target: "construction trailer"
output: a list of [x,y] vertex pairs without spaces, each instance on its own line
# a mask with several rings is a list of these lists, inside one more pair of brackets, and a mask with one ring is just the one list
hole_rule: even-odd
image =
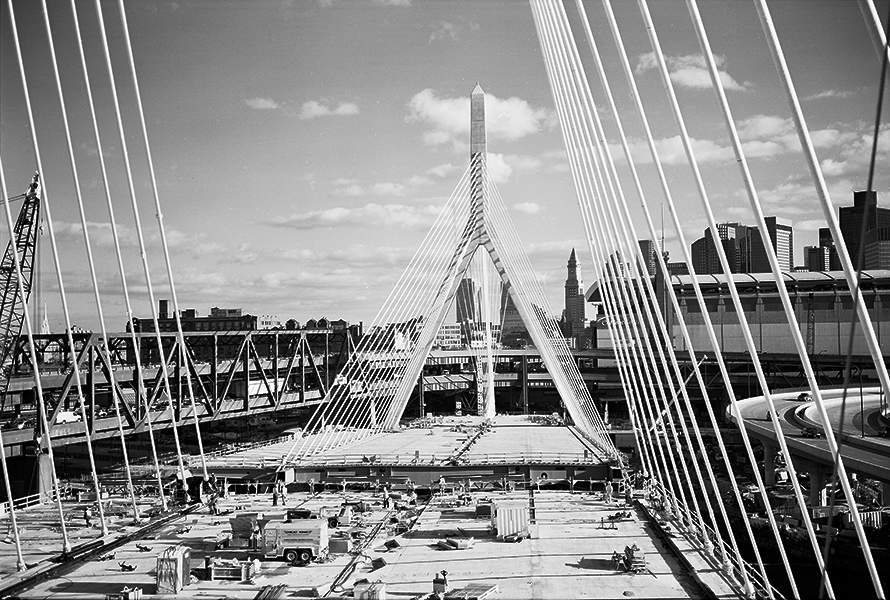
[[327,519],[303,519],[290,522],[270,522],[266,524],[262,532],[264,554],[266,558],[282,558],[289,562],[308,562],[314,558],[326,555],[329,547],[328,528]]

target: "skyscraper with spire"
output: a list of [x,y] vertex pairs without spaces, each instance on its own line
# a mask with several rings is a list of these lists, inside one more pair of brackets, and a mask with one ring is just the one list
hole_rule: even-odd
[[583,282],[580,277],[580,267],[577,260],[575,249],[573,248],[567,264],[567,278],[565,282],[565,312],[566,336],[575,340],[576,347],[582,348],[585,335],[585,322],[586,318],[585,311],[585,300]]

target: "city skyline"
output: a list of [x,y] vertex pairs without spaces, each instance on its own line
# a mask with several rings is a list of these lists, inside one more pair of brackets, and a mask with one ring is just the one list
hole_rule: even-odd
[[[468,148],[470,92],[478,81],[487,93],[489,164],[554,312],[559,313],[565,256],[576,246],[580,263],[592,266],[529,8],[514,2],[255,2],[248,11],[236,4],[132,3],[127,9],[181,309],[214,304],[304,321],[322,316],[370,322],[463,172]],[[856,3],[809,2],[806,28],[798,24],[799,2],[774,3],[771,7],[836,207],[849,204],[853,191],[864,188],[880,65]],[[765,43],[752,4],[700,2],[702,13],[721,61],[722,74],[766,209],[794,221],[796,263],[824,223],[797,144]],[[32,39],[25,60],[43,156],[45,178],[75,323],[95,330],[96,318],[62,135],[52,124],[59,109],[51,80],[33,75],[49,65],[39,6],[14,2],[20,36]],[[718,222],[753,222],[744,197],[683,2],[652,2],[652,10],[685,111],[696,111],[693,135],[710,195],[722,208]],[[110,247],[110,229],[85,116],[82,83],[70,74],[63,81],[87,208],[88,229],[99,252],[100,285],[110,330],[126,322]],[[0,113],[4,130],[0,146],[9,195],[22,192],[35,171],[6,5],[2,9]],[[677,200],[688,215],[683,232],[691,242],[706,226],[691,187],[671,119],[662,106],[647,106]],[[655,98],[660,85],[635,5],[615,6],[640,85]],[[118,174],[112,181],[135,301],[136,314],[149,315],[123,182]],[[154,280],[159,289],[167,286],[142,163],[136,168],[137,188]],[[50,5],[50,16],[63,73],[78,72],[68,9]],[[83,6],[82,23],[95,94],[107,113],[107,85],[96,57],[95,15]],[[62,326],[56,282],[46,252],[42,284],[53,330]],[[121,151],[112,126],[102,121],[103,153],[119,174]],[[116,10],[109,5],[106,12],[116,72],[122,48]],[[634,153],[644,145],[632,114],[623,115]],[[594,33],[604,43],[608,38],[594,2],[587,7]],[[122,80],[125,127],[133,127],[133,96]],[[684,260],[667,220],[664,236],[673,261]],[[875,186],[885,207],[890,176],[878,168]],[[650,210],[657,216],[661,198],[644,172]],[[884,128],[877,163],[890,159],[890,136]],[[616,90],[623,89],[615,61],[606,64]],[[875,3],[882,19],[890,2]],[[647,237],[637,213],[638,237]],[[588,286],[596,273],[587,268]]]

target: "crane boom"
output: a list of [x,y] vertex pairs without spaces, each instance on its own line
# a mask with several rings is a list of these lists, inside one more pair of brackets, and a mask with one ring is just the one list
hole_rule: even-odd
[[[14,349],[21,331],[32,286],[40,212],[40,193],[39,172],[33,178],[28,190],[24,195],[24,202],[17,217],[11,237],[0,263],[0,412],[5,410]],[[18,296],[18,280],[16,274],[14,251],[18,253],[21,269],[22,281],[25,297],[24,302],[20,302]]]

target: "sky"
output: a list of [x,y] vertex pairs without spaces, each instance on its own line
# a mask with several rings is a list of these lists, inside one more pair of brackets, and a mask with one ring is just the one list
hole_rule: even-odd
[[[486,92],[489,166],[538,277],[556,313],[561,312],[566,261],[576,247],[586,285],[593,284],[589,252],[530,7],[520,0],[251,0],[139,1],[124,2],[180,308],[240,307],[246,312],[304,321],[321,318],[371,322],[461,177],[468,161],[469,95],[477,81]],[[881,67],[856,1],[780,0],[769,4],[835,206],[852,204],[852,192],[866,186]],[[793,221],[796,265],[825,222],[752,1],[720,0],[699,3],[766,213]],[[45,184],[72,323],[94,330],[98,323],[60,107],[39,2],[13,1],[35,121]],[[684,1],[658,0],[649,3],[718,221],[754,222]],[[51,2],[49,15],[108,330],[121,331],[126,318],[98,158],[69,2]],[[76,0],[99,129],[135,313],[150,314],[118,129],[94,3]],[[635,2],[614,2],[617,17],[689,241],[701,236],[706,224]],[[134,90],[128,71],[118,3],[101,0],[155,298],[170,298]],[[9,196],[24,192],[36,167],[8,6],[3,2],[0,19],[0,150]],[[600,2],[584,3],[644,179],[646,201],[660,226],[661,198]],[[53,330],[65,327],[47,226],[43,229],[40,289]],[[881,206],[890,206],[890,134],[884,124],[874,181]],[[663,234],[672,260],[682,260],[676,233],[666,221]],[[607,136],[619,148],[613,121],[606,117]],[[890,1],[874,3],[886,23]],[[642,219],[637,219],[638,237],[648,238]],[[598,84],[593,86],[599,107],[605,106]],[[0,242],[10,239],[4,217]]]

